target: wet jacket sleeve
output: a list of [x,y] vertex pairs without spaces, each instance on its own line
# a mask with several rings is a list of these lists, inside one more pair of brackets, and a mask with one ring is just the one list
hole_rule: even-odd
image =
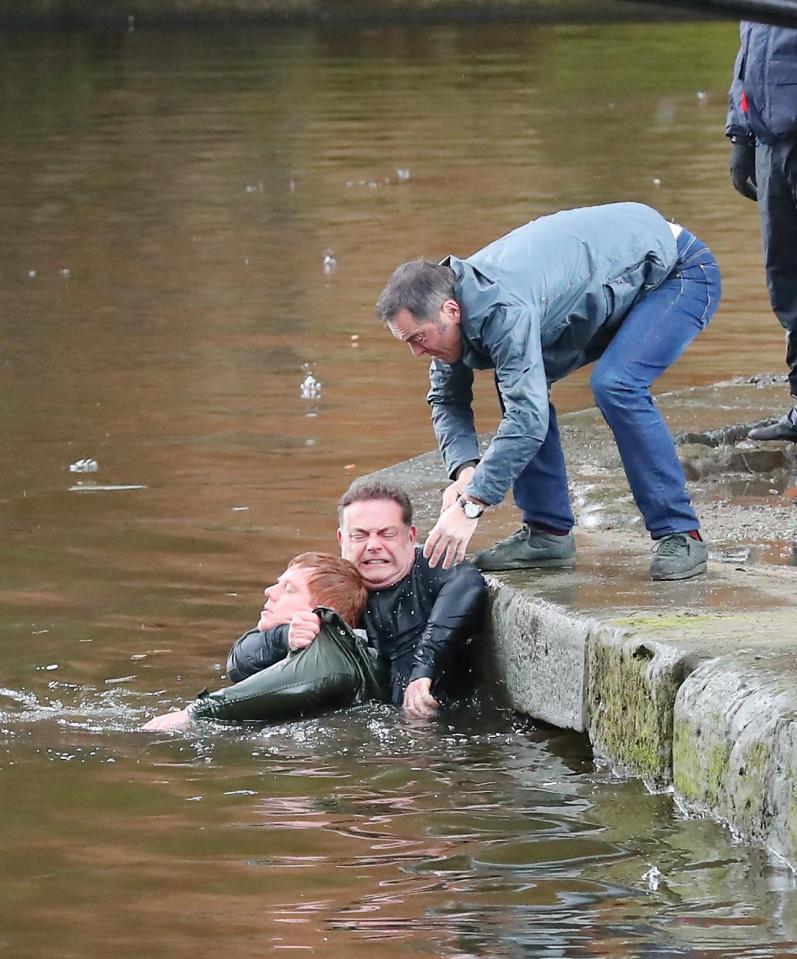
[[742,110],[743,84],[744,69],[750,34],[749,25],[743,22],[740,27],[741,35],[741,44],[735,61],[733,77],[728,97],[728,110],[725,133],[727,137],[736,136],[739,140],[753,142],[755,138],[749,124],[747,114]]
[[453,479],[459,466],[470,461],[479,460],[479,451],[472,407],[472,394],[473,372],[464,363],[448,364],[436,360],[429,366],[430,387],[427,397],[432,413],[432,424],[448,476]]
[[493,362],[504,411],[502,420],[465,490],[466,494],[489,505],[495,505],[501,502],[510,486],[537,452],[547,436],[549,418],[548,389],[541,348],[539,317],[528,308],[517,306],[500,306],[493,310],[482,327],[481,339]]
[[238,639],[231,648],[227,660],[227,675],[231,681],[237,683],[283,659],[289,653],[288,640],[289,625],[282,625],[262,632],[256,629],[250,630]]
[[479,624],[483,613],[486,597],[486,586],[480,573],[467,561],[449,570],[443,570],[441,566],[434,570],[426,568],[433,587],[440,586],[415,653],[413,668],[409,678],[410,682],[420,678],[437,679],[455,656],[459,646]]

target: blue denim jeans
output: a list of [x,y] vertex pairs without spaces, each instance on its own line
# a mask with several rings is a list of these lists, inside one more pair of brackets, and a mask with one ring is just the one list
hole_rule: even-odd
[[[684,474],[671,435],[650,394],[650,386],[678,357],[708,322],[718,306],[721,293],[719,269],[711,250],[685,229],[677,239],[678,259],[672,274],[655,290],[638,300],[595,365],[590,382],[595,400],[614,436],[633,496],[652,537],[659,538],[670,533],[697,530],[700,524],[691,505]],[[513,485],[514,498],[526,522],[568,531],[574,524],[555,411],[551,405],[549,427],[545,441]]]

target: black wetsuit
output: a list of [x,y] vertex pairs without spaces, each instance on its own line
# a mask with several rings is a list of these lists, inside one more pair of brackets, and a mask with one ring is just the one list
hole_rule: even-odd
[[[443,702],[466,692],[472,666],[469,648],[466,641],[479,624],[486,596],[486,587],[480,573],[467,561],[447,571],[440,566],[432,569],[418,547],[415,560],[409,573],[392,587],[370,592],[362,623],[370,643],[388,664],[392,703],[401,704],[406,686],[416,679],[427,677],[433,680],[432,693]],[[288,652],[286,625],[262,632],[251,629],[233,645],[228,657],[227,672],[230,679],[238,682],[284,658]]]

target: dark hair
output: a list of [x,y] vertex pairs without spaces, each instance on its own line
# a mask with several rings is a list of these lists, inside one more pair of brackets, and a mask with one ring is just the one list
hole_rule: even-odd
[[356,502],[372,500],[389,500],[398,504],[402,511],[402,519],[405,525],[411,526],[413,517],[413,507],[408,495],[401,487],[390,483],[365,477],[361,477],[353,481],[338,503],[338,513],[339,525],[343,526],[343,512],[346,507]]
[[367,600],[367,591],[362,577],[353,563],[334,555],[321,552],[305,552],[296,556],[288,563],[288,568],[298,567],[310,570],[307,580],[309,591],[315,605],[329,608],[337,612],[342,619],[351,625],[357,625]]
[[454,299],[454,274],[449,267],[421,259],[404,263],[396,268],[384,288],[377,301],[375,308],[378,320],[384,324],[391,323],[402,309],[406,309],[418,323],[427,323],[436,319],[442,305],[448,299]]

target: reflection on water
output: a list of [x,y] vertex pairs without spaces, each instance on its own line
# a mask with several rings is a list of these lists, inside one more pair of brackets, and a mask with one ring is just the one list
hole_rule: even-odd
[[[359,956],[781,956],[797,954],[792,876],[711,824],[681,820],[669,800],[595,769],[583,740],[504,717],[466,712],[423,726],[376,707],[290,726],[154,740],[136,731],[145,718],[223,680],[225,650],[259,610],[262,586],[299,550],[332,547],[334,504],[351,477],[424,450],[432,443],[423,396],[425,375],[372,321],[372,303],[396,262],[422,254],[467,253],[521,222],[555,208],[626,198],[651,202],[710,242],[725,268],[725,302],[710,328],[662,382],[662,388],[703,383],[749,370],[749,343],[757,342],[756,369],[781,367],[782,339],[766,304],[754,207],[738,198],[727,181],[723,105],[736,42],[733,24],[687,24],[149,34],[141,29],[114,42],[96,36],[0,37],[0,216],[0,282],[4,427],[0,455],[0,626],[5,652],[0,707],[4,913],[0,948],[15,957],[252,955],[272,950]],[[589,402],[583,374],[556,388],[560,411]],[[477,398],[483,427],[496,417],[487,391]]]
[[[78,954],[56,944],[79,941],[84,952],[112,940],[115,955],[138,956],[144,940],[152,955],[188,955],[199,943],[237,957],[274,948],[357,955],[532,956],[777,956],[797,948],[792,875],[732,840],[714,824],[679,819],[668,796],[646,794],[641,786],[595,770],[580,736],[541,730],[499,714],[458,712],[433,725],[407,721],[388,707],[366,707],[330,717],[260,730],[208,730],[199,738],[146,741],[132,731],[145,707],[139,694],[94,696],[56,687],[47,708],[26,702],[1,716],[7,750],[16,758],[4,771],[7,786],[5,885],[14,889],[15,923],[3,931],[12,955]],[[46,828],[28,828],[34,818]]]

